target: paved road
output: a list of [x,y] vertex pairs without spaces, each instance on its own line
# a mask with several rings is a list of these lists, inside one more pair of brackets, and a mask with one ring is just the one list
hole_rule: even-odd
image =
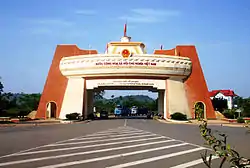
[[[0,168],[5,167],[12,168],[16,167],[21,168],[45,168],[68,167],[97,167],[121,168],[126,167],[149,168],[154,167],[161,168],[183,168],[188,167],[201,168],[205,167],[200,158],[200,153],[203,153],[206,149],[203,145],[203,140],[200,138],[198,126],[190,125],[166,124],[151,120],[141,119],[118,119],[116,120],[102,120],[90,122],[89,124],[81,124],[59,125],[48,126],[13,128],[4,128],[0,129],[1,152],[0,163]],[[230,134],[231,142],[237,144],[238,150],[249,157],[250,153],[249,146],[243,146],[248,144],[250,140],[250,135],[244,133],[245,130],[241,128],[212,127]],[[220,160],[214,157],[213,162],[216,168]],[[234,131],[236,136],[232,135]]]

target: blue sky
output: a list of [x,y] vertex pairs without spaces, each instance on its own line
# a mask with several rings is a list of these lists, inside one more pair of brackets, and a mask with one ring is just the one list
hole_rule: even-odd
[[[1,0],[0,11],[0,74],[5,87],[5,91],[18,92],[42,92],[46,78],[54,53],[57,44],[76,44],[83,49],[87,49],[89,44],[100,53],[104,52],[107,42],[119,40],[123,33],[123,27],[126,19],[128,23],[128,33],[132,38],[133,41],[141,41],[145,43],[149,53],[162,44],[168,49],[173,48],[177,45],[186,44],[192,44],[196,46],[207,82],[209,89],[233,89],[238,94],[244,97],[250,96],[250,80],[249,76],[250,68],[249,64],[250,58],[250,9],[250,1],[246,0],[212,0],[208,1],[202,0],[156,0],[152,1],[134,0],[104,0],[76,0],[72,1],[68,0],[45,0],[41,1],[35,0]],[[112,92],[105,95],[108,97],[113,94],[118,95],[125,92]]]

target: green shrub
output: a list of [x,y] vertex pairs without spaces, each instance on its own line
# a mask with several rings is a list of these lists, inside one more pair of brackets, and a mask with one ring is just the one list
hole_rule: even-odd
[[80,115],[79,113],[69,113],[71,114],[66,114],[66,118],[69,120],[78,120]]
[[234,119],[235,117],[235,113],[233,109],[232,110],[228,109],[226,110],[224,110],[223,113],[224,116],[229,119]]
[[171,115],[171,119],[175,120],[179,120],[183,121],[187,120],[187,116],[179,112],[177,112]]
[[240,118],[237,118],[237,123],[245,123],[245,121],[242,117],[238,117]]
[[153,116],[153,120],[155,120],[159,119],[159,116]]

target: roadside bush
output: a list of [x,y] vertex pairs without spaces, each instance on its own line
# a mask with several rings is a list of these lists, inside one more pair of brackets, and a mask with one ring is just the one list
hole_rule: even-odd
[[235,114],[234,110],[232,110],[226,109],[228,110],[224,110],[223,113],[224,116],[229,119],[234,119],[235,118]]
[[66,114],[66,118],[69,120],[78,120],[80,115],[79,113],[69,113],[71,114]]
[[155,120],[159,119],[159,116],[153,116],[153,120]]
[[177,112],[175,113],[169,116],[171,116],[171,119],[175,120],[179,120],[183,121],[187,120],[187,116],[179,112]]
[[240,118],[237,118],[237,123],[245,123],[245,121],[242,117],[238,117]]

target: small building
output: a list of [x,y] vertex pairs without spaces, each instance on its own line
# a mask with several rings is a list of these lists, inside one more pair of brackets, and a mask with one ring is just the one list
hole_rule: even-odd
[[236,95],[237,96],[234,92],[233,90],[213,90],[209,92],[210,96],[210,97],[213,101],[214,98],[219,98],[227,100],[227,103],[228,109],[232,109],[234,105],[233,103],[233,99]]

